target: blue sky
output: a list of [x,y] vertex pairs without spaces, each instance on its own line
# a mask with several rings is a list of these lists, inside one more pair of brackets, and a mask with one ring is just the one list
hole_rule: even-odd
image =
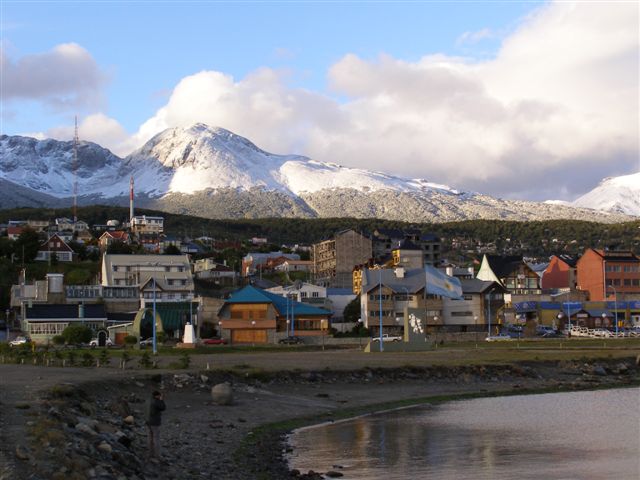
[[[458,187],[509,197],[573,199],[604,176],[637,172],[637,117],[628,111],[629,101],[637,101],[637,5],[633,2],[558,3],[536,2],[121,2],[3,1],[1,11],[3,75],[2,133],[68,138],[75,113],[80,117],[81,135],[125,155],[163,128],[202,121],[228,128],[275,152],[305,154],[319,160],[425,178]],[[512,165],[516,157],[532,168],[535,181],[566,172],[578,164],[589,166],[590,174],[546,192],[511,185],[527,169]],[[606,105],[607,136],[582,148],[566,144],[568,133],[586,138],[599,129],[593,115],[601,115]],[[577,89],[585,99],[577,98],[575,82],[604,67],[630,77],[627,84],[606,76]],[[589,97],[610,85],[623,93],[600,104]],[[629,37],[606,48],[601,45],[615,31]],[[566,116],[561,123],[576,122],[564,135],[557,134],[558,115]],[[463,174],[472,163],[487,166],[480,175]],[[629,129],[614,130],[609,123],[630,119]],[[580,73],[575,64],[568,79],[564,70],[578,56]],[[599,45],[590,56],[579,46]],[[454,173],[450,170],[452,159],[458,159]],[[590,18],[603,18],[602,24],[591,23]],[[611,135],[621,140],[612,146]]]

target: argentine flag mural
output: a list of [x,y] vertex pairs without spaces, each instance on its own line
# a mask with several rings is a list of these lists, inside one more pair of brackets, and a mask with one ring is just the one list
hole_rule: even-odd
[[459,279],[454,277],[449,276],[430,266],[425,266],[426,284],[426,290],[428,294],[438,295],[450,298],[462,298],[462,287]]

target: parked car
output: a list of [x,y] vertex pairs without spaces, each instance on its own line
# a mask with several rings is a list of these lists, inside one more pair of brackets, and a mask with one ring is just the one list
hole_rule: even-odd
[[566,337],[563,333],[554,331],[549,331],[541,335],[541,338],[566,338]]
[[[89,347],[94,348],[98,347],[99,345],[99,341],[96,337],[89,342]],[[106,347],[110,347],[113,346],[113,341],[109,338],[107,337],[105,341],[105,345]]]
[[304,344],[303,340],[299,337],[295,336],[288,336],[290,337],[286,337],[279,340],[279,344],[290,344],[288,345],[297,344]]
[[145,347],[154,345],[153,344],[153,339],[154,338],[150,337],[146,339],[141,339],[139,343],[140,347]]
[[513,339],[510,335],[503,333],[499,333],[501,334],[486,337],[485,339],[487,342],[500,341],[508,341]]
[[212,338],[202,339],[202,344],[207,345],[225,345],[228,343],[227,339],[223,338],[216,337]]
[[555,330],[552,326],[542,325],[538,325],[536,328],[536,334],[542,336],[546,336],[544,335],[549,334],[556,333],[556,328]]
[[28,337],[22,336],[18,336],[13,340],[9,342],[10,347],[11,346],[18,346],[30,343],[30,339]]
[[[403,337],[401,336],[392,335],[388,334],[383,334],[383,342],[398,342],[403,341]],[[379,342],[381,337],[377,336],[373,337],[372,341],[375,342]]]

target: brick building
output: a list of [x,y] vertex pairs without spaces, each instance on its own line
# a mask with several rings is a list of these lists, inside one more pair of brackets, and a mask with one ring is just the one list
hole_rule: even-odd
[[596,301],[611,300],[615,298],[622,299],[632,295],[640,295],[640,257],[629,251],[606,251],[594,249],[587,249],[577,263],[577,289],[589,292],[589,300]]
[[569,288],[573,290],[576,288],[577,268],[578,257],[570,255],[561,254],[552,256],[550,260],[549,264],[545,270],[541,280],[541,285],[542,289],[564,289]]
[[313,269],[315,276],[316,283],[323,286],[341,288],[350,288],[353,282],[352,278],[354,267],[368,262],[373,256],[371,239],[353,230],[345,230],[335,234],[334,238],[312,245],[312,251]]

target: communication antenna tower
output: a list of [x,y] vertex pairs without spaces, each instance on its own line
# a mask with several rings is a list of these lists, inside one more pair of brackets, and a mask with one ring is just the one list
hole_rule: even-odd
[[73,147],[73,166],[72,164],[74,180],[73,189],[73,218],[74,226],[77,222],[77,180],[78,158],[78,146],[79,142],[78,131],[77,116],[75,116],[75,129]]

